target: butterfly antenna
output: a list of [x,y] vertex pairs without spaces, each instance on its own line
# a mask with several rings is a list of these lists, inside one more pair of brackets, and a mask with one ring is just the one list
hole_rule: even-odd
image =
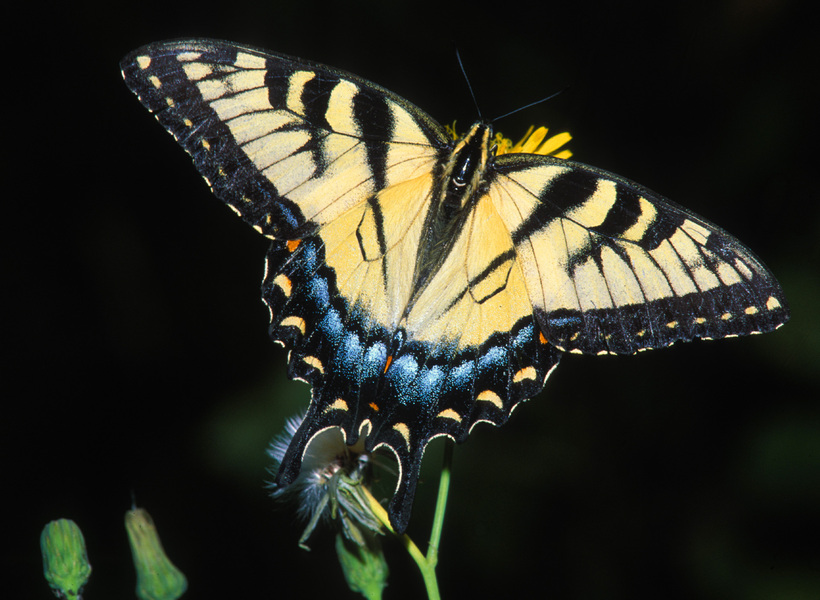
[[459,53],[458,49],[456,49],[456,55],[457,61],[461,70],[471,96],[479,118],[481,120],[483,120],[479,106],[473,89]]
[[491,122],[494,123],[502,119],[529,108],[547,101],[555,97],[569,89],[569,86],[568,86],[544,98],[538,100],[526,105],[515,109],[507,113],[493,119]]

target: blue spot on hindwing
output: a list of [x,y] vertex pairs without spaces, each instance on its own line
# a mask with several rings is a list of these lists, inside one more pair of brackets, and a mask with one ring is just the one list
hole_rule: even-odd
[[508,352],[506,348],[495,346],[496,347],[489,348],[480,358],[478,362],[479,368],[483,370],[494,367],[498,367],[506,362]]
[[320,306],[330,304],[330,294],[328,288],[328,283],[326,279],[321,277],[316,277],[309,282],[309,293],[314,302]]
[[395,386],[404,387],[409,387],[417,376],[418,368],[418,364],[416,358],[410,354],[405,355],[395,358],[387,373],[387,378],[393,382]]

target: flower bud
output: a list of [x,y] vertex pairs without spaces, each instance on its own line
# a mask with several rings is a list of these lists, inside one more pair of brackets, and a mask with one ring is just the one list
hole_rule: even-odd
[[88,561],[84,538],[80,529],[74,521],[67,519],[59,519],[48,523],[42,531],[40,541],[43,560],[44,576],[57,597],[80,600],[82,590],[89,578],[92,568]]
[[360,594],[369,600],[374,599],[381,599],[383,590],[386,586],[389,570],[378,539],[374,534],[367,532],[368,543],[363,545],[349,543],[345,535],[337,534],[336,541],[337,554],[346,580],[351,590]]
[[143,509],[134,509],[126,513],[125,524],[128,535],[137,576],[136,594],[140,600],[176,600],[187,590],[187,581],[184,575],[167,557],[161,543],[155,526],[148,512]]

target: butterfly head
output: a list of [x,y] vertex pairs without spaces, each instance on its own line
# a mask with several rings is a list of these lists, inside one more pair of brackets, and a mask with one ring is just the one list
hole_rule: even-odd
[[449,166],[447,170],[450,176],[451,184],[455,189],[474,188],[485,169],[491,154],[491,144],[493,140],[492,127],[480,121],[475,123],[467,133],[459,139],[452,153]]

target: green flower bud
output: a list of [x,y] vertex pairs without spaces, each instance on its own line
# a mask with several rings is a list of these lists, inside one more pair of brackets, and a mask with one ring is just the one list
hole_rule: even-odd
[[379,542],[377,536],[370,532],[365,532],[367,543],[360,545],[351,542],[343,535],[337,533],[336,542],[336,549],[345,578],[351,590],[360,594],[369,600],[381,600],[384,588],[386,587],[389,570]]
[[80,600],[82,590],[89,578],[92,568],[88,561],[84,538],[80,529],[74,521],[67,519],[59,519],[48,523],[42,531],[40,541],[45,578],[57,597]]
[[176,600],[187,590],[187,581],[183,574],[167,557],[161,543],[155,526],[148,512],[143,509],[134,509],[126,513],[125,522],[137,576],[136,595],[141,600]]

